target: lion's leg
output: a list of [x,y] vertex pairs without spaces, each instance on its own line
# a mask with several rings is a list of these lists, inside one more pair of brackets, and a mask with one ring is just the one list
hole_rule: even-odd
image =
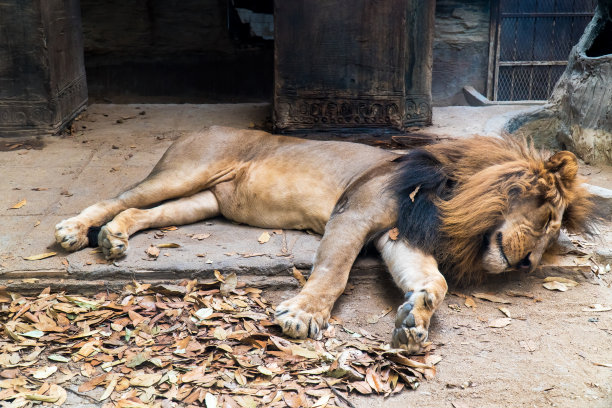
[[118,258],[126,253],[128,246],[128,238],[136,232],[144,229],[174,225],[183,225],[219,215],[219,204],[212,191],[206,190],[191,196],[174,200],[150,209],[143,209],[131,208],[123,211],[101,229],[97,239],[107,259]]
[[121,194],[115,198],[102,201],[92,205],[83,210],[79,215],[62,221],[56,225],[55,237],[57,242],[66,250],[75,251],[88,245],[89,241],[88,234],[90,228],[104,225],[120,212],[129,208],[145,207],[165,200],[192,194],[200,190],[197,180],[185,179],[184,175],[169,171],[164,171],[149,177],[139,184]]
[[402,240],[394,241],[389,239],[388,235],[385,235],[375,243],[396,283],[405,294],[405,301],[398,309],[395,325],[392,337],[392,346],[406,349],[410,352],[419,352],[428,337],[428,331],[431,317],[442,302],[446,294],[448,287],[444,276],[439,272],[437,263],[432,256],[410,246]]
[[321,329],[327,326],[331,311],[335,302],[345,289],[351,267],[366,239],[369,228],[360,221],[343,214],[334,216],[326,225],[325,232],[317,252],[310,277],[298,295],[281,303],[276,307],[275,320],[281,327],[284,333],[292,337],[302,338],[309,337],[316,337]]

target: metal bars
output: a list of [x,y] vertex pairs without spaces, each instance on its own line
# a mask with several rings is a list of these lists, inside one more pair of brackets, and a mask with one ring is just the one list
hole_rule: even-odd
[[534,100],[544,100],[549,97],[558,79],[563,72],[571,49],[577,42],[592,17],[596,4],[596,0],[500,0],[497,6],[491,9],[498,15],[492,17],[492,24],[496,24],[495,37],[495,56],[492,71],[492,90],[489,94],[494,100],[505,101]]

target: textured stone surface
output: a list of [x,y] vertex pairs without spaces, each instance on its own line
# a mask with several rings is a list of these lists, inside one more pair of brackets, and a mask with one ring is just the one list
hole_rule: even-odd
[[489,0],[437,0],[436,5],[436,17],[433,58],[432,87],[432,95],[435,106],[462,105],[468,105],[461,90],[465,85],[470,85],[485,95],[488,68],[489,48]]

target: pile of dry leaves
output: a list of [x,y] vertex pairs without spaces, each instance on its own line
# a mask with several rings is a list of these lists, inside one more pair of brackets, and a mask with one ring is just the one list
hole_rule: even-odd
[[282,337],[278,327],[272,324],[273,309],[261,296],[261,290],[238,285],[235,274],[224,277],[217,273],[217,280],[205,282],[186,281],[178,285],[155,285],[132,283],[120,294],[102,293],[90,298],[43,291],[36,297],[26,297],[4,292],[0,293],[0,313],[4,334],[0,339],[0,401],[16,408],[40,402],[59,405],[65,402],[69,392],[99,405],[122,407],[176,406],[237,407],[276,406],[303,407],[352,406],[347,397],[352,393],[388,395],[417,387],[420,380],[433,376],[438,357],[429,353],[411,358],[399,350],[390,350],[383,340],[367,333],[354,333],[336,325],[329,328],[320,340],[292,340]]

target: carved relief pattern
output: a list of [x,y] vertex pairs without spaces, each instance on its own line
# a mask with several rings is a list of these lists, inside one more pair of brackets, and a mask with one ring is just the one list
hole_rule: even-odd
[[361,98],[357,99],[337,98],[332,99],[314,98],[293,100],[283,98],[276,105],[277,124],[285,126],[310,127],[369,127],[374,126],[379,127],[383,126],[397,127],[401,125],[400,103],[389,100],[377,100]]
[[405,102],[404,125],[417,124],[430,124],[432,119],[432,109],[429,101],[429,97],[425,95],[408,95]]
[[47,131],[52,130],[61,124],[62,118],[71,119],[70,114],[80,109],[87,102],[87,89],[85,76],[82,76],[71,83],[58,92],[49,102],[31,101],[0,101],[0,132],[17,132],[24,130],[35,128]]

